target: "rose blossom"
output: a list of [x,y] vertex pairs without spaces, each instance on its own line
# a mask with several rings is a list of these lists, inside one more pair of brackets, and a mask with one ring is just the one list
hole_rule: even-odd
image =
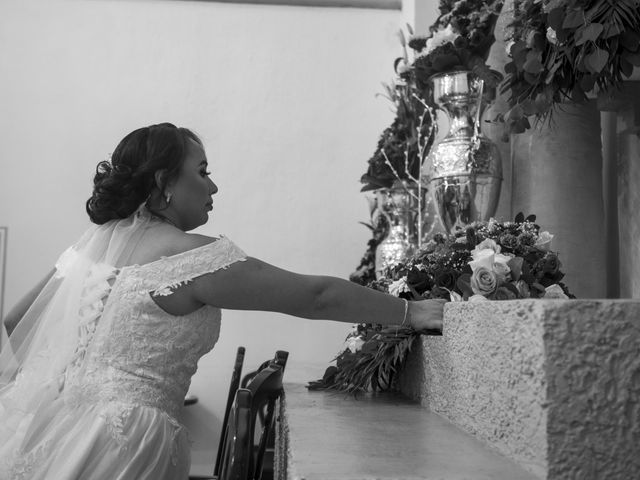
[[553,275],[557,274],[561,266],[561,264],[556,254],[554,253],[547,253],[543,260],[543,271],[548,274]]
[[513,250],[517,247],[517,238],[516,236],[512,234],[506,233],[507,234],[503,234],[500,238],[500,243],[506,247]]
[[546,37],[549,42],[554,45],[558,43],[556,31],[552,28],[548,26],[546,33]]
[[494,250],[490,249],[485,249],[477,251],[472,251],[473,260],[469,262],[469,265],[474,273],[478,268],[484,268],[489,270],[493,270],[493,265],[495,261],[495,254]]
[[493,265],[493,271],[496,275],[499,280],[503,282],[506,281],[508,276],[511,272],[510,268],[507,263],[495,261]]
[[516,294],[510,289],[502,286],[497,288],[493,298],[496,300],[512,300],[517,298]]
[[355,337],[350,337],[347,343],[347,348],[353,353],[355,353],[360,350],[365,342],[361,337],[357,336]]
[[479,302],[488,301],[488,299],[482,295],[476,294],[471,296],[470,296],[468,300],[470,302]]
[[479,267],[471,274],[470,285],[474,293],[486,296],[492,294],[496,289],[498,280],[495,273],[491,270],[484,267]]
[[472,257],[473,255],[475,259],[475,254],[484,250],[489,249],[496,253],[501,253],[501,246],[496,243],[493,239],[486,239],[476,245],[476,247],[471,251]]
[[402,293],[410,291],[406,282],[407,278],[403,277],[396,281],[392,282],[389,286],[389,292],[391,295],[398,296]]
[[444,288],[448,290],[455,288],[457,278],[455,270],[447,270],[440,273],[436,276],[435,282],[437,286]]
[[545,288],[545,293],[542,298],[549,299],[567,299],[569,298],[558,284],[555,284]]
[[449,24],[445,29],[441,29],[435,32],[431,38],[427,39],[425,48],[420,52],[419,56],[427,55],[428,54],[438,47],[447,43],[453,43],[459,35],[453,31],[453,27]]
[[545,251],[549,251],[551,246],[551,242],[554,236],[547,231],[544,231],[539,234],[534,246],[541,250]]

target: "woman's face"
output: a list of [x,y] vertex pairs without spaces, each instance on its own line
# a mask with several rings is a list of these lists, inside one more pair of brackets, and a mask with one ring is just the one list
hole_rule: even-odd
[[203,147],[192,140],[187,140],[187,146],[186,155],[178,177],[167,186],[166,191],[172,194],[168,210],[173,213],[179,227],[185,231],[194,229],[208,222],[208,212],[212,210],[212,196],[219,190],[209,176],[207,159]]

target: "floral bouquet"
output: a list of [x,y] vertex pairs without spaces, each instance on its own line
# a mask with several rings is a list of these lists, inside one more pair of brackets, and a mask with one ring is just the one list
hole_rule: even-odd
[[440,14],[435,24],[430,27],[430,36],[415,36],[410,39],[409,46],[417,52],[413,66],[404,73],[408,77],[413,77],[419,89],[424,90],[428,88],[429,77],[436,74],[464,70],[472,71],[490,87],[496,87],[503,76],[497,72],[489,69],[486,63],[489,51],[495,40],[493,33],[498,16],[503,5],[503,0],[441,0],[439,8]]
[[568,298],[573,297],[561,281],[564,275],[560,270],[561,264],[557,254],[549,249],[554,235],[540,230],[533,215],[526,218],[520,213],[514,222],[498,222],[492,219],[487,222],[476,222],[450,235],[436,234],[410,262],[393,266],[385,277],[371,285],[394,295],[409,299],[442,298],[453,301],[509,300],[527,298]]
[[[368,286],[405,299],[412,300],[441,298],[452,301],[474,301],[509,300],[531,298],[560,299],[576,298],[561,281],[564,276],[558,254],[551,250],[552,234],[540,229],[533,214],[525,218],[523,214],[518,214],[514,222],[498,222],[493,219],[486,222],[476,222],[449,235],[437,234],[411,259],[388,269],[382,278],[369,282]],[[384,327],[370,324],[358,324],[347,337],[345,347],[336,358],[336,366],[328,368],[323,379],[309,384],[309,388],[317,389],[324,388],[352,393],[391,388],[395,373],[401,368],[414,340],[419,334],[411,328]]]
[[580,102],[586,100],[586,93],[597,91],[603,100],[622,85],[623,80],[632,74],[634,67],[640,66],[640,0],[515,0],[514,18],[510,28],[513,34],[507,50],[512,60],[504,67],[507,76],[501,88],[502,92],[508,94],[509,110],[498,118],[506,123],[508,133],[521,133],[531,127],[528,118],[533,116],[539,122],[549,118],[554,108],[565,100]]

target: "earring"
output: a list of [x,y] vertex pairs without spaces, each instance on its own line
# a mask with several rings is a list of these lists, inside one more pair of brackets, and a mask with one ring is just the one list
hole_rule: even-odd
[[165,200],[167,204],[167,206],[170,202],[172,197],[172,193],[171,192],[167,192],[166,194],[165,192]]

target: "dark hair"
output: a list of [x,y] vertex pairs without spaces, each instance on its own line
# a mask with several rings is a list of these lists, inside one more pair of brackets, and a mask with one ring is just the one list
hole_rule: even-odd
[[201,140],[192,132],[185,128],[179,128],[169,123],[162,123],[135,130],[122,139],[113,153],[110,161],[102,161],[97,165],[92,196],[86,201],[86,210],[92,222],[102,224],[114,219],[121,219],[130,216],[150,194],[155,185],[155,172],[165,171],[164,183],[161,187],[163,191],[167,182],[178,175],[185,156],[187,141],[192,140],[201,145]]

